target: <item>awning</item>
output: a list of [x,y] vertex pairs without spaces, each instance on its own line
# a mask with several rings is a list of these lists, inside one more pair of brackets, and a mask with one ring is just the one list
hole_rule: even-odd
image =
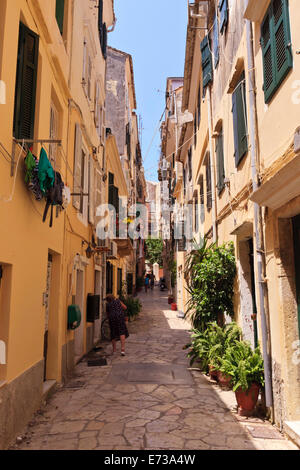
[[296,197],[300,195],[300,154],[298,154],[289,162],[285,166],[279,170],[256,190],[251,196],[250,199],[262,206],[268,207],[275,210],[281,207]]

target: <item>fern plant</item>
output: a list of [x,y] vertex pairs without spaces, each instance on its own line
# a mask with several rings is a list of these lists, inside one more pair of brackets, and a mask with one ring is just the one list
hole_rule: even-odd
[[213,365],[217,370],[219,367],[221,358],[222,358],[227,348],[237,340],[241,339],[241,330],[236,323],[233,322],[222,327],[218,326],[216,322],[208,323],[207,329],[203,332],[196,329],[192,330],[191,343],[187,344],[183,349],[190,349],[188,356],[190,359],[190,365],[193,365],[196,360],[201,361],[202,370],[207,371],[209,365]]
[[206,332],[202,332],[194,328],[191,335],[191,343],[187,344],[183,349],[189,349],[188,356],[190,359],[190,367],[198,360],[201,364],[201,369],[206,372],[208,371],[210,345],[208,336]]
[[215,369],[219,370],[220,368],[221,360],[224,356],[227,348],[234,344],[241,339],[242,335],[242,331],[240,327],[234,322],[228,324],[223,327],[218,326],[216,323],[211,323],[208,328],[210,339],[209,362]]
[[252,383],[256,383],[264,387],[264,362],[259,348],[257,348],[253,351],[249,342],[242,341],[236,341],[227,348],[223,357],[220,362],[219,370],[232,378],[233,392],[241,388],[246,391],[251,387]]

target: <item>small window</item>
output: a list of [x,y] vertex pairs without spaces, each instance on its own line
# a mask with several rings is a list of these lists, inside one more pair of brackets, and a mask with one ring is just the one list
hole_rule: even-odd
[[210,155],[208,152],[205,163],[206,169],[206,196],[207,202],[206,206],[208,211],[211,210],[212,206],[212,193],[211,174],[211,168],[210,159]]
[[219,0],[220,21],[220,33],[223,34],[226,30],[226,29],[228,22],[228,0]]
[[[50,131],[49,136],[50,140],[58,140],[59,138],[59,114],[56,107],[52,101],[50,109]],[[59,156],[58,153],[58,145],[56,144],[51,144],[50,142],[49,149],[49,158],[55,169],[60,169],[60,161],[58,161]]]
[[188,152],[188,165],[189,181],[193,180],[192,179],[192,148],[191,146]]
[[87,43],[86,39],[84,39],[83,50],[83,74],[82,83],[87,98],[90,100],[92,99],[92,62]]
[[197,114],[198,126],[198,130],[200,126],[201,116],[201,87],[199,84],[198,92],[197,109]]
[[61,35],[63,35],[64,31],[64,24],[65,6],[65,0],[56,0],[56,18],[57,22]]
[[209,83],[213,81],[213,77],[212,56],[210,44],[210,39],[208,35],[206,35],[201,43],[202,68],[202,75],[203,89],[205,89]]
[[246,93],[245,78],[245,73],[243,72],[240,77],[232,96],[233,107],[232,108],[233,117],[234,137],[235,153],[234,151],[236,167],[238,166],[242,159],[248,151],[248,141],[247,118]]
[[197,193],[194,199],[194,229],[196,233],[198,232],[199,228],[199,208],[198,193]]
[[39,37],[22,23],[20,23],[19,32],[18,57],[17,64],[17,71],[15,93],[14,126],[13,125],[15,139],[32,139],[34,134],[34,127],[36,100],[37,75],[38,65],[39,43]]
[[214,61],[214,65],[216,69],[219,63],[219,23],[217,14],[216,13],[213,28],[213,43]]
[[223,134],[223,130],[222,127],[217,138],[216,139],[216,151],[217,165],[217,169],[218,183],[217,181],[218,192],[220,196],[220,194],[224,188],[225,175],[224,158],[224,151]]
[[204,180],[203,175],[200,175],[198,182],[199,187],[200,201],[200,210],[201,222],[203,223],[205,219],[205,215],[204,200]]
[[261,42],[263,58],[264,78],[264,86],[265,102],[269,103],[271,99],[289,72],[293,67],[293,61],[291,43],[290,24],[288,2],[287,0],[272,0],[269,8],[261,26]]

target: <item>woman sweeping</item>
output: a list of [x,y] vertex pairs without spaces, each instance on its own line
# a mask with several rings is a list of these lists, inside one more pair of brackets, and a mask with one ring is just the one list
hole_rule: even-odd
[[125,357],[125,341],[129,335],[126,323],[129,319],[124,315],[127,308],[121,301],[110,294],[106,297],[107,305],[107,310],[110,327],[111,334],[111,338],[113,349],[114,354],[117,350],[116,346],[119,339],[121,342],[121,355]]

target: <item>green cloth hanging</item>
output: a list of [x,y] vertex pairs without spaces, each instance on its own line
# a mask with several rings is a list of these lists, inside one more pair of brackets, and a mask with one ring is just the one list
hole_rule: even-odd
[[29,150],[25,159],[25,165],[26,169],[25,180],[26,184],[29,184],[31,181],[33,174],[33,172],[36,166],[36,160],[30,150]]
[[38,169],[38,175],[40,186],[41,192],[42,190],[43,195],[46,195],[47,191],[51,188],[53,187],[55,179],[55,174],[51,164],[47,156],[47,154],[44,148],[42,148],[40,154],[39,164]]

